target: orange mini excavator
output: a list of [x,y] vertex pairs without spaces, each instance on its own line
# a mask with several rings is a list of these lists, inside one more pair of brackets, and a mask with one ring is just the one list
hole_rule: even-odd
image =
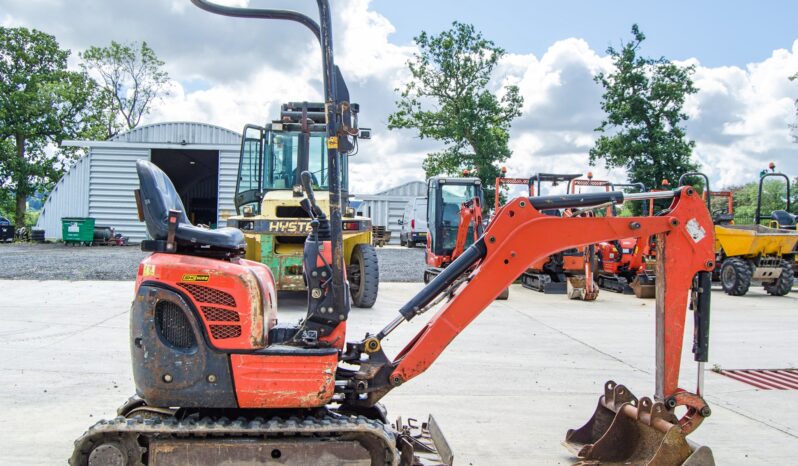
[[[481,237],[484,231],[482,208],[484,201],[480,179],[475,177],[455,177],[435,176],[427,180],[427,220],[428,230],[425,258],[427,266],[424,272],[424,282],[428,283],[465,251],[467,247]],[[505,301],[509,296],[509,287],[496,298]]]
[[[304,245],[303,268],[307,285],[307,316],[295,325],[278,324],[273,278],[266,266],[243,259],[245,240],[237,229],[206,230],[190,224],[171,180],[148,161],[138,161],[140,214],[152,239],[142,243],[142,249],[153,252],[139,266],[130,317],[130,344],[136,395],[119,408],[117,418],[98,422],[76,441],[70,464],[83,466],[180,465],[381,465],[452,464],[453,456],[432,416],[424,425],[389,424],[381,398],[424,372],[446,348],[529,264],[559,251],[631,236],[657,235],[658,263],[656,314],[656,362],[654,398],[636,398],[624,386],[608,381],[593,418],[584,427],[567,432],[566,442],[583,461],[666,465],[713,464],[711,452],[686,439],[711,412],[701,395],[701,370],[698,388],[691,392],[680,386],[682,348],[688,304],[692,306],[695,320],[693,352],[700,365],[708,359],[709,273],[714,265],[712,222],[700,196],[690,187],[655,193],[606,192],[571,195],[520,197],[500,208],[480,238],[397,311],[398,315],[381,330],[346,343],[346,326],[350,309],[343,259],[340,202],[340,155],[332,142],[327,148],[330,189],[329,219],[315,201],[310,173],[302,172],[303,207],[311,218],[311,232]],[[321,26],[301,14],[279,10],[254,10],[217,6],[202,0],[192,0],[207,10],[230,15],[293,19],[317,32],[323,45],[325,95],[329,140],[346,137],[348,130],[340,125],[346,104],[338,100],[333,83],[329,4],[318,0]],[[586,209],[648,198],[671,199],[671,207],[656,217],[551,217],[540,212],[547,209]],[[433,308],[435,313],[396,356],[386,355],[381,342],[404,322],[417,318]]]

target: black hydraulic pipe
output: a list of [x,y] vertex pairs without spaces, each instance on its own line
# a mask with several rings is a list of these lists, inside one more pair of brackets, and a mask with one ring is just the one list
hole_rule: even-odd
[[310,29],[319,41],[322,52],[322,63],[328,143],[328,168],[329,200],[332,258],[332,291],[333,305],[338,313],[348,317],[349,301],[345,293],[341,203],[340,160],[337,141],[340,123],[337,117],[340,105],[336,93],[333,52],[333,43],[330,8],[328,0],[317,0],[320,21],[317,23],[305,15],[294,11],[271,9],[255,9],[228,7],[203,0],[190,0],[194,5],[208,12],[232,17],[276,19],[295,21]]
[[594,206],[610,202],[618,204],[623,203],[624,197],[624,193],[619,191],[606,192],[579,194],[543,196],[530,197],[529,201],[534,208],[538,210],[559,209],[568,208],[587,207]]
[[425,307],[444,291],[460,276],[466,271],[475,263],[485,257],[487,250],[483,239],[481,238],[468,248],[418,293],[398,311],[407,320],[411,320],[417,313],[417,312]]
[[693,346],[694,360],[698,362],[708,362],[709,344],[710,312],[711,282],[711,272],[698,272],[697,277],[698,292],[694,312],[694,327]]
[[230,17],[269,19],[288,20],[297,22],[305,26],[312,32],[321,43],[321,31],[318,23],[309,17],[301,13],[292,10],[270,9],[255,9],[231,7],[220,5],[203,0],[190,0],[194,5],[206,11],[217,14]]

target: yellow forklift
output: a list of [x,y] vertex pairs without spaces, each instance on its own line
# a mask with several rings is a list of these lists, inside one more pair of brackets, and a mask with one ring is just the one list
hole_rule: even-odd
[[[357,127],[358,104],[349,104],[344,117],[348,137],[327,138],[326,111],[323,103],[289,102],[281,106],[280,118],[262,127],[250,124],[244,126],[235,198],[237,215],[228,219],[228,226],[239,228],[244,232],[247,244],[246,258],[267,265],[273,273],[277,291],[306,291],[302,262],[304,243],[311,229],[311,217],[299,203],[303,198],[300,173],[306,171],[310,172],[319,207],[329,215],[328,148],[337,148],[342,155],[340,172],[342,211],[343,251],[352,304],[363,309],[374,306],[378,294],[379,274],[377,254],[372,242],[372,224],[370,218],[358,217],[348,203],[348,157],[357,153],[359,139],[370,139],[370,129]],[[336,66],[336,83],[347,101],[348,93]]]

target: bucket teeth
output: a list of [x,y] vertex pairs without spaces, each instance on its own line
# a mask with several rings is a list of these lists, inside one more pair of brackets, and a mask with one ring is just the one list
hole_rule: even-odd
[[711,452],[708,447],[699,447],[689,443],[672,412],[661,402],[655,402],[645,397],[638,400],[627,388],[610,381],[605,384],[605,394],[600,398],[595,413],[585,425],[576,430],[572,429],[567,432],[564,444],[580,458],[580,465],[614,464],[663,466],[678,465],[714,465]]

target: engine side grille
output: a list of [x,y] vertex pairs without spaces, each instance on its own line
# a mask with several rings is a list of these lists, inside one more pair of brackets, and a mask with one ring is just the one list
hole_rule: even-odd
[[209,325],[212,338],[218,340],[223,339],[236,338],[241,336],[241,326],[237,325]]
[[203,306],[201,308],[206,320],[208,321],[225,322],[236,322],[240,321],[239,313],[231,310],[213,307]]
[[165,340],[172,346],[179,349],[186,350],[196,347],[196,341],[188,319],[182,309],[176,304],[170,301],[161,300],[156,304],[155,315],[155,322],[156,328],[160,335]]
[[196,301],[203,303],[216,304],[232,307],[236,306],[235,300],[233,296],[226,292],[205,286],[193,284],[182,283],[178,283],[178,285],[188,291]]

